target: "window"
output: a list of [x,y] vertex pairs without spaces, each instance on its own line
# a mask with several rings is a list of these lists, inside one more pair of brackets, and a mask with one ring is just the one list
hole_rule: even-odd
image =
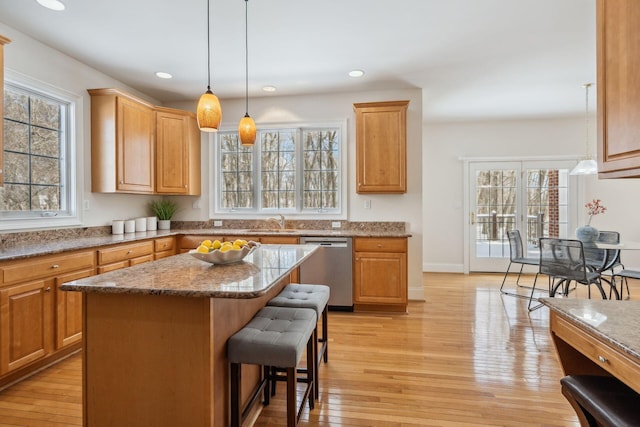
[[261,213],[280,212],[287,213],[342,214],[341,202],[343,198],[342,177],[345,161],[343,153],[343,125],[324,125],[309,127],[292,127],[264,128],[259,130],[256,144],[252,147],[245,147],[240,144],[237,131],[222,131],[218,133],[217,179],[216,212],[250,213]]
[[68,222],[71,217],[75,220],[75,183],[71,183],[75,172],[73,161],[73,146],[71,126],[75,109],[75,101],[70,97],[49,88],[40,87],[36,85],[5,81],[3,129],[4,134],[3,155],[4,182],[0,190],[0,218],[2,222],[1,228],[20,228],[28,225],[21,223],[16,226],[15,221],[28,220],[35,226],[43,226],[42,221],[59,224],[62,217]]

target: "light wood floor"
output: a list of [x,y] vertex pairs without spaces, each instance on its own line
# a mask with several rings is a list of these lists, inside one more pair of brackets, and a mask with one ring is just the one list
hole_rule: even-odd
[[[329,363],[321,367],[321,396],[313,412],[305,409],[301,425],[318,426],[578,426],[575,414],[558,390],[561,372],[548,331],[548,310],[544,308],[528,313],[525,300],[501,295],[498,291],[502,275],[474,274],[470,275],[425,273],[423,277],[426,302],[410,302],[409,314],[362,314],[329,312]],[[81,426],[81,355],[76,355],[0,393],[0,427],[15,426],[46,427]],[[284,384],[280,384],[278,394],[257,420],[256,426],[284,425]]]

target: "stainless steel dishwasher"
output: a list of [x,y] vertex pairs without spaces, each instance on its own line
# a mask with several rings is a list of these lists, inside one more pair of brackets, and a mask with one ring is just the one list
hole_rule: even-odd
[[330,286],[330,297],[328,305],[330,310],[353,311],[352,272],[352,238],[348,237],[301,237],[300,242],[302,244],[321,246],[311,257],[300,265],[300,283],[323,284]]

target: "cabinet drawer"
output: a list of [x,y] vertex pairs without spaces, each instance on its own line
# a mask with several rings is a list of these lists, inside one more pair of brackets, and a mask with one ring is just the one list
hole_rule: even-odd
[[94,251],[86,251],[61,255],[49,256],[44,256],[7,264],[1,268],[4,284],[11,284],[21,282],[25,282],[36,279],[56,276],[60,274],[82,269],[91,268],[94,266]]
[[106,265],[102,266],[99,266],[97,269],[98,274],[102,274],[108,272],[121,269],[124,268],[129,267],[129,261],[127,260],[123,260],[125,261],[121,261]]
[[154,260],[154,256],[155,255],[152,254],[148,255],[136,258],[130,260],[130,266],[132,266],[152,261]]
[[153,254],[154,248],[154,241],[147,241],[133,244],[126,244],[108,248],[98,250],[98,264],[101,265],[107,264]]
[[640,368],[639,361],[633,360],[622,352],[582,330],[577,326],[554,314],[551,318],[551,330],[556,336],[577,350],[591,360],[597,365],[604,369],[628,385],[636,390],[640,390],[640,378],[636,375]]
[[167,251],[174,250],[175,246],[175,238],[173,237],[167,237],[165,238],[155,239],[154,244],[154,251],[157,252]]
[[354,250],[357,252],[407,252],[407,242],[405,238],[356,238],[354,244]]

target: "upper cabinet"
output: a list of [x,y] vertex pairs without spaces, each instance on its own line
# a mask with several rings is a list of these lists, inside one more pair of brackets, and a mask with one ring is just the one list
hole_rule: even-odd
[[[4,45],[9,43],[11,41],[9,39],[1,35],[0,36],[0,121],[4,120],[3,106],[4,92]],[[3,164],[3,133],[0,129],[0,185],[1,187],[3,184]],[[1,130],[4,127],[0,125]]]
[[389,102],[355,103],[354,108],[356,119],[356,193],[406,193],[406,113],[409,101],[391,101]]
[[597,64],[598,82],[597,86],[598,98],[598,164],[600,178],[617,178],[640,177],[640,72],[640,27],[640,2],[636,0],[597,0]]
[[92,191],[107,193],[168,194],[200,195],[200,136],[193,113],[185,111],[154,106],[144,101],[116,89],[90,89],[91,105]]

